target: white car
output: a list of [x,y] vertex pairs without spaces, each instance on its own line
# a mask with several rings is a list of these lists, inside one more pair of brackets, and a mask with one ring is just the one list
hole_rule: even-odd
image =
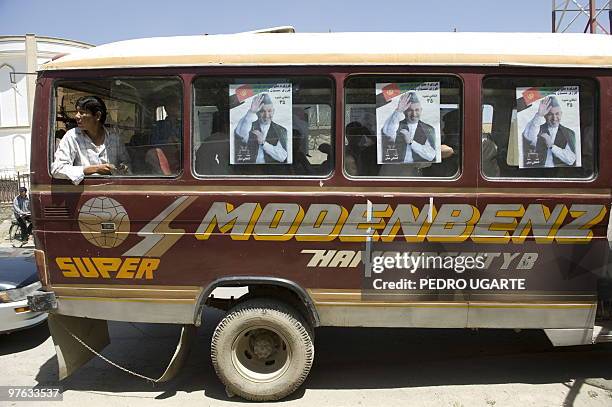
[[31,311],[27,302],[27,296],[42,287],[37,275],[35,262],[33,256],[29,255],[24,255],[14,256],[0,251],[0,334],[8,333],[37,325],[43,322],[47,319],[47,313],[35,312]]

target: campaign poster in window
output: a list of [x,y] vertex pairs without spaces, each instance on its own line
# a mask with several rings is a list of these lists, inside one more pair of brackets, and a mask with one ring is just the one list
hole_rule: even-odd
[[416,83],[376,83],[377,164],[410,164],[437,163],[441,162],[440,104],[440,82],[420,82]]
[[292,164],[292,83],[280,83],[252,84],[229,84],[230,112],[230,164]]
[[579,86],[566,86],[562,87],[516,87],[517,109],[517,120],[518,162],[519,168],[581,167],[581,144],[579,94]]

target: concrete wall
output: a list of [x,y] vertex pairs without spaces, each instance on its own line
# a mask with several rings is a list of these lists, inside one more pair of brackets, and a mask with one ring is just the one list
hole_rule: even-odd
[[35,72],[39,65],[48,61],[58,54],[73,52],[91,47],[92,45],[75,41],[45,37],[37,37],[31,33],[25,36],[0,36],[0,171],[19,172],[28,172],[31,141],[31,116],[33,107],[36,76]]

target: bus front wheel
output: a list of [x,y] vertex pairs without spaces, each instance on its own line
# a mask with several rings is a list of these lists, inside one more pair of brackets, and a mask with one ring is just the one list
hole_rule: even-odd
[[270,299],[250,299],[233,307],[215,329],[211,344],[211,356],[213,365],[217,374],[226,387],[228,391],[249,400],[258,401],[278,400],[292,393],[305,381],[313,362],[314,352],[312,329],[296,310],[281,302]]

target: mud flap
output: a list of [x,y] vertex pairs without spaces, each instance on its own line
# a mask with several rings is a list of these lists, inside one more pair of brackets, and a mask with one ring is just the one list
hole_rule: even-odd
[[170,380],[175,377],[185,363],[195,336],[196,338],[197,327],[194,325],[183,325],[180,338],[177,347],[170,363],[163,374],[158,380],[158,382],[165,382]]
[[[58,361],[58,374],[61,381],[66,378],[96,355],[92,350],[99,353],[110,343],[107,321],[95,319],[49,314],[48,322],[51,335],[54,343]],[[160,378],[156,379],[149,378],[136,374],[153,382],[166,382],[175,377],[185,363],[198,328],[194,325],[183,325],[177,347],[169,364]],[[74,336],[78,337],[83,343],[76,340]],[[85,347],[84,342],[91,350]]]
[[98,352],[102,351],[110,342],[107,321],[105,320],[92,319],[60,315],[50,313],[48,319],[48,325],[55,347],[58,363],[58,369],[59,379],[62,380],[69,376],[80,367],[96,356],[70,335],[68,330],[77,336],[92,348]]

